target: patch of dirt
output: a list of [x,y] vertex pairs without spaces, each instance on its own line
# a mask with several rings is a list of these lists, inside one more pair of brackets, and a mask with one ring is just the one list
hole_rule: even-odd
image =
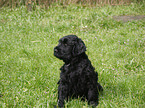
[[133,16],[127,15],[129,16],[113,16],[113,20],[114,19],[118,21],[126,22],[134,20],[145,20],[145,15],[141,15]]

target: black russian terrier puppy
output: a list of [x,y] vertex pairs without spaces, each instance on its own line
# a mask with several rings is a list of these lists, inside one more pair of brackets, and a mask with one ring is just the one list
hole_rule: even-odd
[[95,69],[92,65],[85,52],[86,51],[86,47],[83,41],[75,35],[69,35],[64,37],[59,40],[59,44],[54,49],[54,56],[55,56],[61,60],[65,61],[64,62],[64,64],[61,68],[60,79],[58,82],[59,86],[58,87],[58,106],[59,108],[63,108],[64,106],[64,101],[67,100],[69,99],[67,98],[76,98],[81,97],[83,101],[84,100],[86,99],[90,105],[91,104],[92,106],[96,106],[98,105],[99,95],[99,91],[101,91],[103,90],[102,86],[98,83],[98,75],[96,71],[95,73]]

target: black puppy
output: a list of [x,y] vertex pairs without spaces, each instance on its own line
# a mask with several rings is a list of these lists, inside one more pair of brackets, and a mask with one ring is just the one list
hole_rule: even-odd
[[97,106],[98,104],[99,95],[99,91],[102,91],[103,89],[101,85],[97,82],[98,80],[98,75],[95,71],[95,69],[92,65],[85,52],[86,51],[86,47],[83,41],[75,35],[69,35],[64,37],[59,40],[59,44],[54,49],[54,56],[64,61],[64,65],[61,68],[60,79],[58,83],[59,84],[58,91],[58,106],[61,108],[65,107],[64,106],[64,101],[65,99],[68,100],[68,98],[76,98],[80,97],[84,100],[85,99],[87,99],[88,103],[94,106]]

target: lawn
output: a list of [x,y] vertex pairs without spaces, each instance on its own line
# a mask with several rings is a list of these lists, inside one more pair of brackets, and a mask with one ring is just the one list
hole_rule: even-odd
[[[92,63],[99,75],[99,81],[104,89],[103,94],[100,95],[100,101],[98,107],[101,108],[141,108],[145,107],[145,72],[144,68],[145,64],[145,20],[137,20],[125,23],[116,21],[111,17],[121,15],[145,15],[145,4],[132,4],[128,6],[113,6],[95,7],[75,5],[64,6],[54,5],[46,10],[37,7],[35,11],[28,12],[25,6],[13,9],[5,8],[0,8],[0,80],[0,108],[20,108],[31,107],[40,108],[53,108],[53,105],[57,105],[57,82],[59,79],[60,67],[62,66],[63,62],[53,56],[53,49],[58,43],[58,39],[66,35],[74,34],[81,38],[85,43],[87,47],[87,54]],[[83,102],[78,99],[74,99],[65,104],[66,108],[86,108],[90,107],[87,102]]]

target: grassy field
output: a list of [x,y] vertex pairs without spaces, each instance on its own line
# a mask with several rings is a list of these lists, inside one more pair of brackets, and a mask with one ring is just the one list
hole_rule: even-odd
[[[60,67],[64,63],[53,56],[53,49],[58,43],[58,39],[66,35],[74,34],[83,39],[87,47],[87,53],[92,63],[99,75],[99,81],[104,89],[103,95],[100,95],[100,101],[99,108],[141,108],[145,107],[145,72],[144,68],[145,64],[145,20],[141,20],[123,23],[124,22],[117,22],[111,18],[115,15],[145,15],[145,5],[141,4],[140,5],[132,4],[129,6],[124,6],[84,7],[75,5],[65,6],[59,6],[55,5],[47,10],[40,9],[38,6],[34,12],[27,12],[26,6],[14,9],[4,8],[0,9],[0,76],[0,107],[3,108],[40,108],[53,108],[53,105],[57,105],[57,82],[59,79]],[[78,99],[74,99],[65,104],[66,108],[89,108],[87,102],[83,102]]]

